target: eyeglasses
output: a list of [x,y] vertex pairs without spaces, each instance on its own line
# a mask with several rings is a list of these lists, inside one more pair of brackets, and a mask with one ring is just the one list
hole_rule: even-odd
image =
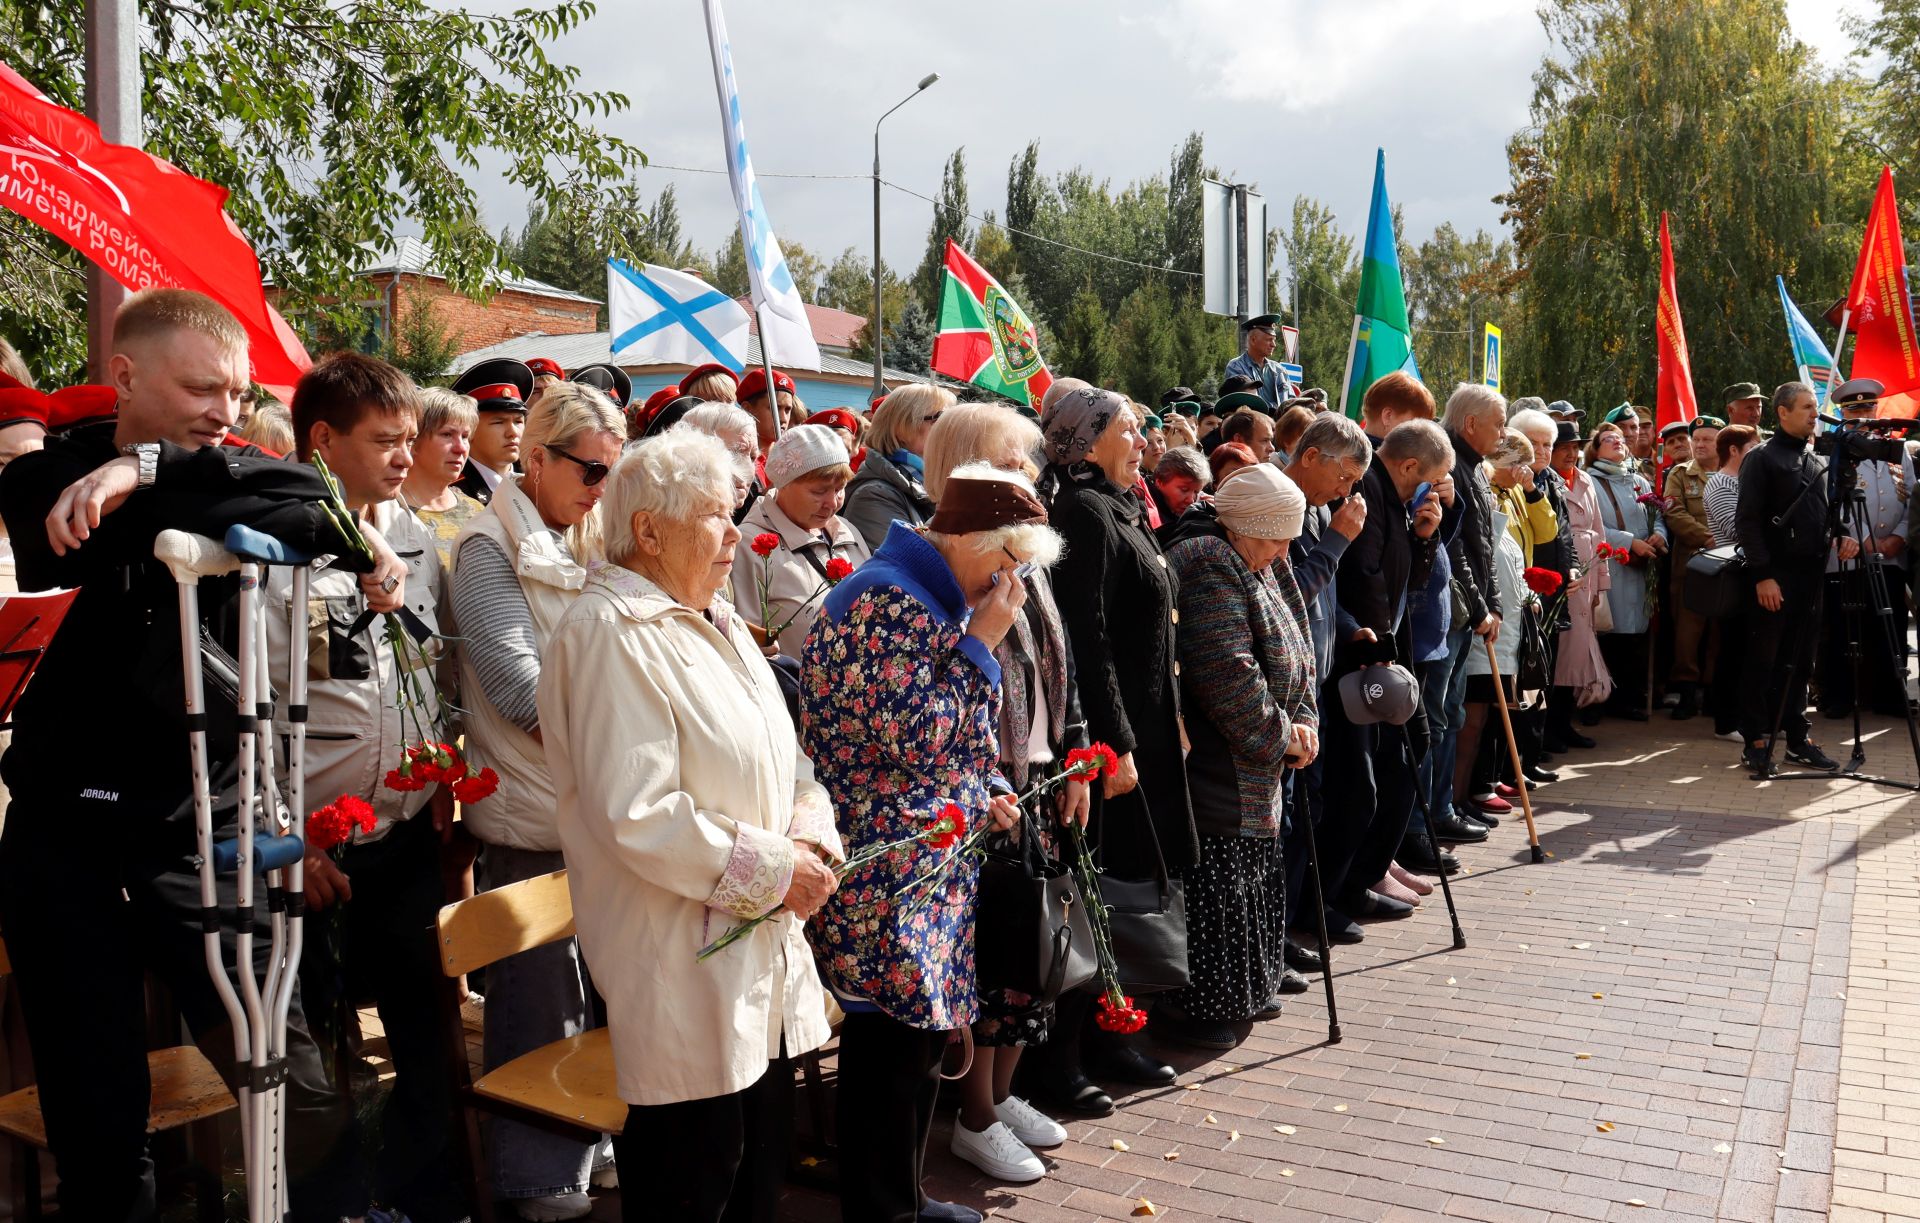
[[935,423],[940,419],[942,412],[936,411],[922,417],[922,422],[931,425]]
[[566,459],[582,468],[582,482],[585,486],[594,487],[604,481],[610,472],[610,465],[600,462],[583,460],[556,446],[549,445],[544,448],[550,453]]
[[1025,580],[1036,570],[1037,566],[1031,561],[1023,561],[1007,547],[1003,544],[1003,551],[1009,558],[1015,562],[1014,576],[1018,579]]

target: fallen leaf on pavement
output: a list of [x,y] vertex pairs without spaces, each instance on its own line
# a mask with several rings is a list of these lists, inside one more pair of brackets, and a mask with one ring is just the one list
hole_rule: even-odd
[[1130,1151],[1130,1146],[1123,1140],[1116,1138],[1110,1144],[1113,1150],[1119,1152],[1125,1152]]
[[1285,1135],[1292,1135],[1296,1133],[1296,1127],[1289,1125],[1277,1125],[1273,1127],[1275,1132]]
[[1522,943],[1523,944],[1518,944],[1518,948],[1523,951],[1527,951],[1530,950],[1530,945]]
[[1217,1124],[1216,1119],[1214,1115],[1208,1112],[1203,1119],[1206,1124]]
[[1279,1171],[1281,1176],[1289,1178],[1294,1175],[1294,1171],[1291,1169],[1283,1169]]
[[1191,1091],[1195,1091],[1199,1089],[1199,1084],[1184,1084],[1184,1090]]
[[1165,1153],[1162,1157],[1164,1161],[1171,1162],[1177,1162],[1180,1157],[1180,1152],[1176,1150]]
[[1229,1136],[1229,1143],[1237,1141],[1241,1136],[1238,1130],[1231,1130]]
[[1722,1142],[1715,1145],[1712,1149],[1717,1153],[1726,1154],[1730,1153],[1734,1150],[1731,1145],[1725,1142]]
[[1596,1131],[1604,1133],[1611,1133],[1616,1129],[1615,1124],[1610,1122],[1598,1122],[1596,1125]]
[[1590,1060],[1592,1055],[1588,1052],[1576,1052],[1574,1055],[1575,1060]]
[[1592,994],[1592,998],[1597,1000],[1605,997],[1604,993],[1600,992],[1596,992]]
[[1449,977],[1446,983],[1450,986],[1457,985],[1457,978]]
[[1131,1213],[1134,1216],[1154,1216],[1158,1214],[1157,1208],[1148,1199],[1141,1197]]
[[1644,1207],[1647,1203],[1642,1199],[1636,1198],[1632,1198],[1627,1201],[1628,1206],[1639,1207]]
[[804,1156],[800,1161],[802,1167],[811,1167],[816,1166],[821,1162],[817,1157],[809,1156]]
[[1426,1141],[1431,1145],[1445,1145],[1445,1139],[1439,1136],[1430,1136]]
[[1579,942],[1571,945],[1573,949],[1580,950],[1584,950],[1588,949],[1592,946],[1591,942]]
[[1333,1107],[1333,1111],[1343,1113],[1348,1111],[1348,1106],[1344,1104],[1338,1104]]

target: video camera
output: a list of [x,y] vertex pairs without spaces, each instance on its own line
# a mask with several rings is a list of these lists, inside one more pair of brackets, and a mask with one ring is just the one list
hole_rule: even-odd
[[1879,461],[1895,464],[1903,462],[1905,441],[1902,437],[1888,436],[1894,433],[1905,433],[1920,427],[1920,418],[1874,418],[1852,419],[1822,415],[1820,419],[1831,427],[1817,435],[1813,441],[1815,453],[1830,459],[1839,458],[1846,466],[1868,461]]

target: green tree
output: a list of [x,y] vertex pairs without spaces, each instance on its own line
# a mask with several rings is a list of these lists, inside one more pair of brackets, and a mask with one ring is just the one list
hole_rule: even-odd
[[1172,302],[1163,277],[1147,278],[1123,303],[1113,323],[1113,342],[1117,351],[1115,388],[1139,401],[1156,405],[1162,392],[1179,381],[1181,357],[1176,348]]
[[925,255],[912,280],[912,292],[929,316],[937,317],[944,264],[946,242],[950,239],[965,249],[971,250],[976,235],[973,224],[967,215],[970,211],[964,148],[958,148],[951,154],[945,165],[929,231]]
[[921,306],[918,296],[909,294],[901,314],[898,326],[889,330],[886,363],[893,368],[920,375],[929,374],[932,348],[936,332],[934,321]]
[[743,240],[738,226],[729,226],[727,238],[715,256],[711,283],[722,292],[736,298],[750,294],[751,286]]
[[1838,297],[1844,290],[1871,186],[1871,168],[1845,138],[1854,87],[1826,73],[1789,30],[1783,0],[1551,0],[1541,9],[1551,48],[1537,75],[1530,124],[1508,145],[1514,188],[1505,197],[1524,280],[1526,343],[1509,346],[1508,380],[1515,388],[1595,409],[1628,398],[1651,403],[1655,383],[1659,213],[1670,211],[1680,307],[1700,389],[1747,377],[1764,383],[1790,376],[1791,366],[1772,278],[1781,273],[1803,298]]
[[[1415,350],[1422,376],[1437,397],[1444,398],[1456,383],[1467,380],[1471,360],[1475,382],[1485,373],[1479,367],[1484,323],[1491,322],[1502,329],[1503,341],[1521,348],[1525,344],[1511,242],[1480,231],[1466,239],[1449,223],[1442,223],[1427,241],[1403,251],[1403,278],[1414,335]],[[1510,394],[1532,393],[1502,378]]]
[[864,316],[872,314],[872,264],[849,245],[827,268],[822,278],[817,299],[819,304]]
[[1043,352],[1055,377],[1076,377],[1099,386],[1111,385],[1118,369],[1112,323],[1109,314],[1089,286],[1075,295],[1054,333],[1054,351]]
[[421,385],[438,384],[459,350],[459,345],[447,328],[433,296],[415,284],[402,293],[397,318],[393,320],[380,356],[404,372]]
[[1308,197],[1298,195],[1293,204],[1289,222],[1279,239],[1298,306],[1295,324],[1300,330],[1300,361],[1308,384],[1325,387],[1337,404],[1340,383],[1344,376],[1359,282],[1359,269],[1353,238],[1341,232],[1330,207]]
[[[593,2],[573,0],[487,15],[416,0],[340,5],[324,0],[139,0],[145,148],[229,190],[229,215],[260,251],[265,275],[286,291],[285,304],[295,317],[329,313],[343,325],[353,312],[352,272],[365,261],[364,244],[388,245],[404,224],[416,225],[456,290],[482,295],[512,270],[500,240],[481,225],[475,170],[483,160],[538,201],[552,202],[571,189],[618,182],[639,159],[638,151],[596,126],[628,104],[620,93],[584,88],[578,69],[551,59],[547,49],[592,18]],[[81,258],[10,212],[0,215],[0,329],[25,344],[29,359],[48,374],[77,375],[84,351]],[[83,108],[84,5],[0,0],[0,44],[54,102]]]
[[609,257],[648,259],[649,255],[633,248],[627,237],[643,232],[646,222],[636,187],[628,183],[603,192],[571,188],[546,205],[536,199],[529,207],[528,220],[517,236],[502,245],[504,250],[525,275],[582,295],[601,298],[606,288],[606,262]]
[[[1896,172],[1920,170],[1920,0],[1880,0],[1879,13],[1872,18],[1849,18],[1849,26],[1860,43],[1856,55],[1880,66],[1864,110],[1865,131],[1876,157],[1895,166]],[[1900,200],[1904,224],[1920,224],[1920,207],[1910,185]],[[1911,172],[1904,180],[1912,184]]]

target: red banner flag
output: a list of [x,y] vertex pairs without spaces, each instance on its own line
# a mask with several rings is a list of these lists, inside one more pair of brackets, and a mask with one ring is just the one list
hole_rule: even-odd
[[107,142],[93,121],[57,105],[4,63],[0,63],[0,204],[65,241],[132,292],[153,287],[185,288],[208,294],[232,312],[248,332],[254,379],[285,399],[311,361],[297,337],[266,300],[254,250],[223,210],[229,193],[139,149]]
[[1691,377],[1690,360],[1678,303],[1667,213],[1662,212],[1660,224],[1661,268],[1656,320],[1658,337],[1655,429],[1659,430],[1671,423],[1691,421],[1697,414],[1697,404]]
[[1884,167],[1868,219],[1863,245],[1845,304],[1855,339],[1849,376],[1875,378],[1886,388],[1876,415],[1906,417],[1915,415],[1916,397],[1920,397],[1920,352],[1916,351],[1915,330],[1891,168]]

